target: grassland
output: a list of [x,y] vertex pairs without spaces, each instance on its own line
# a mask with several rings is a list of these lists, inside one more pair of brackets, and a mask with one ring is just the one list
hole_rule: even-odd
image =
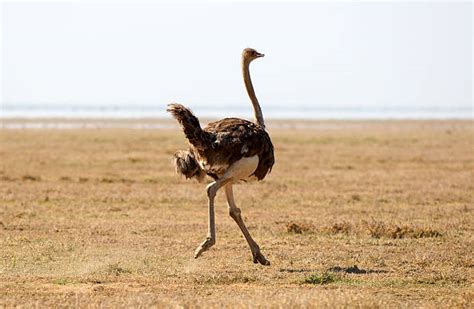
[[141,130],[112,128],[56,130],[0,130],[0,307],[20,305],[24,307],[103,307],[120,306],[219,307],[223,306],[276,307],[471,307],[474,299],[473,282],[474,127],[470,121],[404,121],[342,122],[272,122],[269,127],[275,146],[277,163],[265,182],[235,186],[236,199],[248,227],[272,265],[265,267],[253,264],[250,252],[237,226],[228,215],[223,192],[218,193],[216,210],[217,244],[196,261],[192,252],[205,237],[207,222],[205,185],[180,179],[174,172],[170,157],[176,149],[185,149],[185,141],[179,129]]

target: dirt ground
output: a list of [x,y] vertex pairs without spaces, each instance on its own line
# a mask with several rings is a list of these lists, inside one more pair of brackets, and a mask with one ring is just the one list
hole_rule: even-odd
[[114,126],[80,129],[1,129],[0,135],[0,306],[47,307],[291,307],[473,307],[474,192],[474,127],[471,121],[275,121],[268,124],[275,147],[276,163],[272,172],[263,182],[236,185],[234,192],[247,226],[271,264],[267,267],[253,264],[250,251],[238,227],[228,214],[223,192],[218,192],[216,207],[217,244],[198,259],[193,258],[194,249],[205,239],[207,225],[207,204],[204,184],[179,178],[174,172],[171,157],[176,150],[187,148],[183,133],[169,122],[160,129],[140,129]]

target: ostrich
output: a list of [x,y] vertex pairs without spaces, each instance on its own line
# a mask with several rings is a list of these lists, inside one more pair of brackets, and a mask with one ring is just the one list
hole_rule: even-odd
[[269,261],[265,258],[256,242],[252,238],[241,216],[241,211],[235,204],[232,187],[234,183],[256,179],[261,180],[270,172],[274,163],[273,145],[269,136],[265,129],[263,115],[252,84],[249,71],[249,66],[252,61],[265,55],[247,47],[242,53],[242,69],[245,86],[253,106],[255,122],[237,118],[226,118],[209,124],[205,127],[201,128],[199,121],[189,109],[179,104],[169,104],[167,109],[180,124],[189,143],[189,151],[177,151],[174,156],[174,160],[177,173],[183,175],[187,178],[195,178],[201,181],[207,175],[215,180],[206,187],[208,199],[208,231],[207,238],[195,251],[194,257],[198,258],[201,254],[215,244],[216,239],[214,213],[214,199],[217,191],[224,186],[228,205],[229,214],[235,221],[241,230],[251,250],[254,263],[259,263],[263,265],[270,265]]

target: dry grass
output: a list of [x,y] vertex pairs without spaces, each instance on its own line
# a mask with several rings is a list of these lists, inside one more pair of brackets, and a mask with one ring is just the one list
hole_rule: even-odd
[[474,190],[473,125],[468,121],[411,122],[272,122],[269,127],[275,144],[277,162],[272,173],[264,182],[236,186],[236,198],[251,232],[272,264],[269,268],[254,265],[245,241],[227,212],[223,193],[218,194],[216,212],[218,244],[196,261],[192,257],[194,249],[205,237],[207,212],[204,185],[184,180],[175,175],[171,160],[172,152],[185,147],[183,136],[177,129],[149,130],[116,129],[52,130],[1,130],[0,135],[0,307],[19,305],[25,306],[134,307],[142,306],[201,307],[241,306],[364,307],[469,307],[473,300],[473,212]]

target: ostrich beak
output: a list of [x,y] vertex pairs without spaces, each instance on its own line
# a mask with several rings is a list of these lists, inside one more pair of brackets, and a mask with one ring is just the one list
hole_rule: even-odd
[[257,58],[259,57],[263,57],[266,55],[259,53],[257,53]]

